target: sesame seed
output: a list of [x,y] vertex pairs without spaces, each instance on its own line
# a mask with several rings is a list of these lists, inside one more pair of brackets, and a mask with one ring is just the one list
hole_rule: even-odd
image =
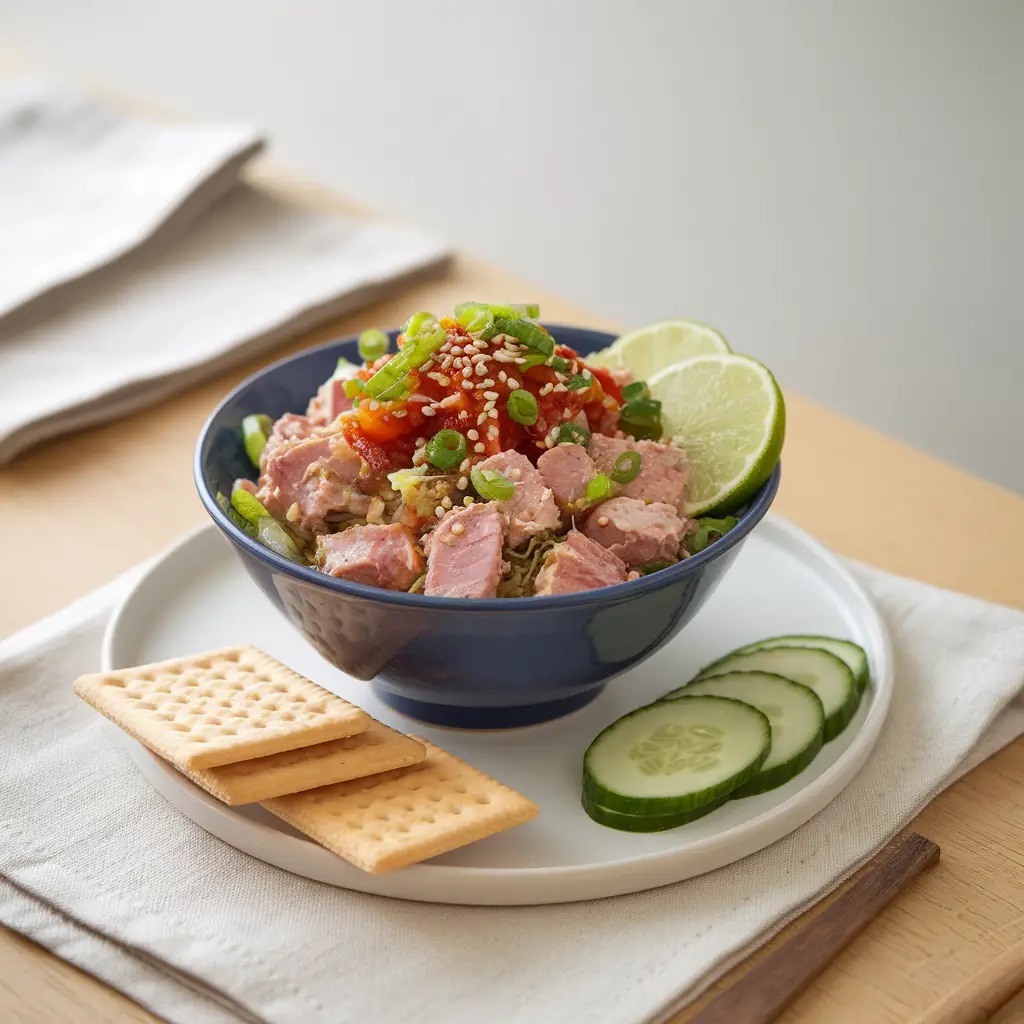
[[515,363],[520,365],[526,362],[526,357],[516,357],[514,360]]
[[440,519],[444,516],[445,511],[446,511],[442,505],[439,505],[434,509],[436,517]]
[[425,406],[422,410],[423,415],[428,417],[432,417],[436,415],[436,409],[430,406]]
[[487,385],[484,381],[480,381],[475,385],[477,390],[483,391],[487,389]]
[[486,377],[488,370],[487,366],[485,362],[480,363],[476,364],[475,371],[477,376]]
[[380,402],[375,399],[369,403],[369,409],[372,411],[377,411],[380,407]]
[[430,357],[423,363],[417,368],[421,372],[425,371],[429,369],[433,362],[433,357]]
[[553,389],[556,392],[566,392],[568,390],[564,384],[560,383],[555,385]]
[[493,419],[498,419],[498,414],[496,408],[491,408],[487,411],[486,415]]
[[492,357],[497,361],[504,363],[509,363],[513,362],[513,358],[509,353],[502,349],[494,352]]
[[474,441],[479,440],[479,436],[478,432],[474,429],[469,429],[466,434],[467,438]]
[[471,360],[472,363],[477,364],[488,361],[489,356],[486,354],[477,354],[472,357]]
[[564,381],[569,378],[565,375],[558,371],[555,371],[556,378],[560,381]]
[[474,389],[474,383],[470,380],[463,380],[461,385],[463,389],[470,390]]
[[446,496],[441,499],[441,504],[445,510],[451,510],[452,504],[450,497]]
[[471,461],[467,456],[460,465],[459,468],[460,473],[465,473],[469,471],[471,465]]
[[455,539],[450,533],[446,533],[440,537],[440,541],[447,546],[451,546],[455,544]]
[[465,379],[471,377],[473,372],[472,367],[467,366],[462,369],[462,374]]
[[546,396],[552,392],[554,386],[550,381],[541,388],[539,393],[541,397]]
[[598,525],[603,527],[609,525],[609,518],[603,515],[598,517],[597,521]]
[[496,401],[499,396],[496,392],[488,390],[484,392],[483,397],[490,401]]
[[498,374],[498,380],[503,383],[507,381],[507,375],[505,371],[501,370]]
[[484,411],[489,412],[495,408],[495,401],[491,400],[486,402],[484,407]]
[[475,500],[472,496],[465,496],[463,499],[463,503],[465,507],[469,507],[474,504]]
[[468,420],[469,414],[467,410],[463,410],[459,412],[459,420]]
[[461,401],[461,396],[458,394],[453,394],[446,397],[437,403],[437,407],[443,409],[447,409],[457,404]]
[[476,422],[478,426],[482,424],[486,421],[487,417],[486,411],[480,413],[478,417]]
[[509,475],[512,479],[517,480],[521,480],[523,475],[521,468],[516,467],[510,470]]
[[479,442],[474,445],[474,450],[477,454],[485,452],[485,446],[483,442]]
[[439,372],[432,372],[427,374],[428,377],[436,381],[443,386],[450,386],[450,380],[448,376]]
[[428,404],[432,403],[432,399],[419,393],[415,393],[408,397],[408,402],[416,402]]
[[519,382],[511,377],[508,377],[507,381],[507,385],[510,390],[517,390],[520,386]]
[[462,347],[458,345],[455,345],[450,348],[450,352],[454,355],[461,355],[463,351]]
[[460,476],[456,484],[457,489],[461,490],[465,490],[468,485],[468,479],[464,476]]
[[482,339],[478,339],[473,342],[474,347],[479,351],[484,351],[489,348],[489,342]]
[[488,436],[492,438],[497,438],[499,434],[499,429],[493,424],[488,427]]
[[562,418],[565,420],[569,420],[573,418],[574,414],[573,410],[567,408],[562,411]]
[[301,517],[301,511],[297,502],[293,502],[286,512],[286,518],[289,522],[296,523]]
[[427,439],[423,437],[417,437],[414,442],[417,447],[422,447],[427,443]]
[[464,533],[464,524],[457,522],[452,524],[450,532],[456,535],[460,535]]
[[400,409],[394,411],[393,415],[398,418],[406,417],[407,411],[404,409]]
[[495,384],[493,379],[488,378],[483,381],[484,385],[489,388],[493,388]]
[[452,366],[453,362],[453,358],[449,355],[445,355],[440,364],[442,370],[447,370]]
[[507,336],[503,336],[505,349],[514,353],[518,350],[518,343]]

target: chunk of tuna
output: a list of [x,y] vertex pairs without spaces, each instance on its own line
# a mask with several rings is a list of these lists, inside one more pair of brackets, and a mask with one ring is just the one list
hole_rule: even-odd
[[539,596],[574,593],[613,585],[626,581],[626,565],[618,556],[576,530],[572,530],[566,536],[565,540],[550,552],[536,577],[535,594]]
[[359,489],[362,461],[339,433],[281,445],[267,460],[257,497],[273,516],[284,519],[298,532],[307,537],[326,532],[327,517],[346,512],[364,514],[369,500]]
[[478,464],[478,468],[500,472],[516,486],[513,497],[500,503],[502,510],[508,518],[510,547],[516,549],[533,535],[558,528],[561,522],[554,497],[537,468],[521,453],[511,450],[494,455]]
[[356,367],[352,367],[351,371],[333,376],[320,386],[316,395],[310,400],[306,415],[314,426],[327,427],[343,412],[350,410],[353,404],[351,399],[344,393],[344,385],[347,380],[355,376]]
[[588,453],[595,463],[599,472],[611,476],[617,458],[626,451],[635,451],[642,456],[641,474],[627,484],[619,486],[618,494],[651,502],[664,502],[673,506],[681,515],[684,505],[684,496],[689,466],[681,449],[647,440],[636,441],[630,438],[613,438],[598,434],[593,434],[588,445]]
[[558,506],[563,512],[572,513],[581,511],[585,507],[587,485],[597,473],[596,465],[582,446],[574,443],[563,443],[543,453],[538,460],[537,467],[542,476],[544,482],[551,491]]
[[353,582],[395,590],[407,591],[423,573],[424,561],[411,530],[401,525],[356,525],[334,534],[319,536],[317,556],[319,567],[324,573]]
[[260,457],[260,469],[264,471],[270,456],[286,444],[307,439],[314,435],[315,431],[314,426],[306,416],[292,413],[286,413],[275,422]]
[[647,503],[639,499],[619,496],[602,503],[588,515],[583,525],[583,533],[619,557],[629,566],[639,566],[654,561],[676,561],[679,557],[680,545],[687,531],[687,522],[680,518],[674,506],[661,502]]
[[505,528],[505,517],[498,503],[491,502],[484,504],[475,504],[445,516],[430,536],[427,558],[427,575],[423,592],[428,595],[467,598],[492,598],[496,596],[502,569],[502,552]]

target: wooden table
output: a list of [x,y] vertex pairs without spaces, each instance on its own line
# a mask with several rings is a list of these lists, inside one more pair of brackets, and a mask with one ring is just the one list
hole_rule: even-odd
[[[207,413],[228,389],[269,359],[254,360],[142,415],[45,444],[0,472],[0,564],[5,585],[0,590],[0,637],[48,614],[154,553],[206,518],[192,486],[191,463],[194,441]],[[785,1022],[904,1022],[1024,936],[1024,743],[1017,743],[980,767],[931,804],[914,826],[942,846],[943,861],[873,923],[784,1017]],[[775,508],[843,554],[942,586],[1024,608],[1024,501],[790,393],[783,482]],[[154,1016],[28,941],[0,929],[0,1020],[24,1022],[152,1022]],[[603,327],[601,320],[468,256],[442,276],[406,287],[393,297],[295,340],[287,352],[373,325],[391,326],[415,309],[445,310],[466,297],[495,301],[539,300],[549,319]],[[264,171],[261,183],[321,208],[342,207],[331,196]],[[757,338],[738,340],[756,351]]]

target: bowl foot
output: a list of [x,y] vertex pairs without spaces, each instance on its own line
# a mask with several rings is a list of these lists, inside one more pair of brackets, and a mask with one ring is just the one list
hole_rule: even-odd
[[428,724],[453,728],[489,730],[513,728],[536,724],[556,719],[582,707],[594,700],[604,689],[603,685],[557,700],[518,706],[496,707],[469,707],[426,702],[404,697],[390,691],[380,684],[373,684],[375,694],[382,703],[404,715]]

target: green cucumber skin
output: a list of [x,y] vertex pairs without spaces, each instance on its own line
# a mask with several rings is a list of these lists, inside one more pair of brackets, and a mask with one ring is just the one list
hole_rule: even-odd
[[[765,653],[773,649],[808,649],[817,651],[841,665],[854,681],[849,700],[830,714],[826,714],[825,727],[825,744],[842,733],[855,715],[860,705],[862,692],[856,682],[856,678],[848,666],[842,659],[819,647],[800,648],[795,645],[789,647],[782,646],[755,651],[737,650],[731,652],[702,669],[690,682],[714,677],[716,668],[726,663],[734,657],[749,654]],[[679,692],[686,687],[679,687]],[[767,671],[765,668],[756,671]]]
[[[807,634],[809,635],[785,635],[766,638],[736,649],[726,658],[736,654],[747,653],[779,647],[817,647],[816,641],[836,642],[856,648],[862,654],[857,668],[850,666],[860,693],[863,694],[870,682],[870,676],[867,655],[863,648],[854,641],[839,638]],[[822,647],[828,653],[835,653]]]
[[[812,743],[787,761],[779,763],[768,769],[761,769],[757,775],[731,793],[730,798],[737,799],[767,792],[783,785],[799,774],[811,764],[825,743],[825,714],[822,708],[819,729]],[[813,697],[820,709],[821,701],[817,694],[808,687],[782,676],[774,676],[790,686],[806,691]],[[696,679],[682,688],[680,696],[662,698],[663,701],[677,700],[684,696],[689,686],[717,678],[712,675]],[[756,674],[770,676],[774,674],[758,672]],[[751,682],[750,686],[756,686],[756,682]]]
[[731,799],[731,793],[688,811],[670,815],[635,815],[609,809],[587,801],[585,795],[582,801],[583,808],[590,818],[600,825],[620,831],[635,833],[650,833],[664,831],[680,827],[707,815],[722,806]]
[[[765,715],[741,701],[731,701],[745,707],[762,718],[764,732],[761,753],[742,770],[717,786],[676,797],[637,797],[619,793],[604,786],[591,775],[588,768],[590,747],[584,757],[583,796],[585,803],[596,804],[608,810],[638,816],[669,816],[694,810],[712,801],[725,796],[752,779],[770,753],[771,740],[770,723]],[[610,730],[625,719],[643,712],[661,702],[655,702],[628,713],[606,727],[591,743],[591,749]],[[715,700],[731,700],[716,696]]]

